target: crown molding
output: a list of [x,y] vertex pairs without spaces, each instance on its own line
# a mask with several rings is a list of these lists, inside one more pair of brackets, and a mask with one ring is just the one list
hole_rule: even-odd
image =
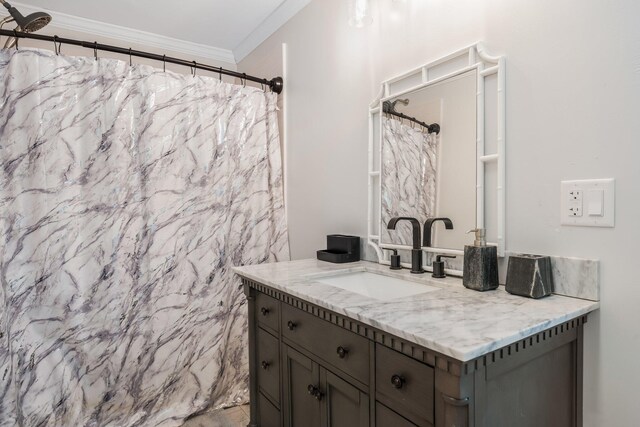
[[311,2],[311,0],[284,0],[276,10],[275,10],[233,50],[236,62],[240,62],[243,59],[301,10]]
[[[172,38],[161,35],[75,16],[43,8],[37,8],[23,3],[13,2],[11,3],[24,14],[28,14],[38,11],[44,11],[52,15],[53,19],[51,26],[57,28],[75,31],[108,38],[128,43],[133,43],[213,60],[228,63],[235,65],[236,61],[232,51],[197,43]],[[5,16],[9,14],[4,9],[0,11],[0,16]]]

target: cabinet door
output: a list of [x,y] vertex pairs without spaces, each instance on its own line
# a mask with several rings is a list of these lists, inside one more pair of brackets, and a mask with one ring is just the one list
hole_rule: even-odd
[[283,349],[284,385],[284,416],[285,426],[292,427],[321,427],[321,409],[322,395],[320,389],[319,366],[308,358],[285,345]]
[[280,402],[280,368],[279,345],[278,339],[267,332],[260,327],[256,328],[257,334],[257,360],[258,365],[257,376],[258,389],[268,397],[278,406]]
[[322,367],[320,371],[321,379],[321,391],[323,392],[322,401],[322,414],[323,416],[322,425],[328,427],[369,427],[369,400],[368,395]]
[[376,402],[376,425],[382,427],[392,426],[395,427],[417,427],[417,426],[378,402]]
[[272,405],[270,401],[261,393],[258,393],[258,411],[260,419],[259,424],[262,427],[280,427],[281,423],[280,418],[280,413],[276,407]]

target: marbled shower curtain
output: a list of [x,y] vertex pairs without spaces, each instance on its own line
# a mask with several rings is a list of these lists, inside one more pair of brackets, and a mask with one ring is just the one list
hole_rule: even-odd
[[391,232],[386,227],[390,218],[397,216],[404,216],[415,217],[423,224],[427,218],[434,216],[436,209],[437,171],[437,137],[420,126],[412,127],[395,118],[382,116],[381,175],[381,219],[382,223],[381,232],[382,242],[408,245],[412,245],[412,232],[410,227],[405,226]]
[[284,219],[280,154],[274,94],[220,82],[215,78],[180,75],[114,60],[57,56],[44,50],[0,50],[0,293],[0,426],[178,426],[187,414],[248,401],[246,301],[230,266],[288,259],[288,238]]

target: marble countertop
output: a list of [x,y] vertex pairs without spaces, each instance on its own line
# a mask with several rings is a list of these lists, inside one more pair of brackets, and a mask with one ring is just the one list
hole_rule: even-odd
[[[430,274],[414,275],[407,270],[393,271],[386,266],[364,261],[346,264],[333,264],[313,259],[237,267],[233,268],[237,274],[379,329],[462,361],[468,361],[536,333],[598,309],[600,303],[591,301],[555,295],[537,300],[512,295],[506,292],[502,286],[493,291],[479,292],[464,288],[460,278],[433,279]],[[378,300],[315,281],[313,275],[341,271],[359,271],[364,270],[425,284],[439,288],[435,291],[386,301]]]

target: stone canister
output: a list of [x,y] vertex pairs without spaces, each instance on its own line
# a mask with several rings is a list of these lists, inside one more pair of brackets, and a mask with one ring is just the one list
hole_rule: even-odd
[[518,254],[509,257],[506,284],[506,291],[512,294],[538,299],[550,295],[554,291],[550,257],[546,256]]

